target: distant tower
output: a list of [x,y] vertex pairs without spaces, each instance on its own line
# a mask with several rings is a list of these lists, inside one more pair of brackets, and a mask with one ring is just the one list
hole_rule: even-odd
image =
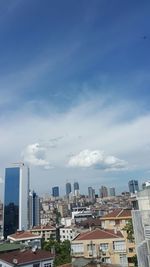
[[115,190],[115,188],[113,187],[109,189],[110,196],[115,196],[116,195]]
[[29,169],[22,163],[17,163],[12,165],[12,167],[6,168],[5,171],[5,179],[4,200],[4,235],[5,239],[8,235],[15,233],[17,229],[22,230],[22,229],[27,230],[28,228],[28,209],[29,187]]
[[69,194],[70,194],[72,190],[71,189],[71,183],[67,182],[66,185],[66,195],[69,196]]
[[33,191],[34,192],[30,192],[29,195],[29,228],[33,228],[32,227],[40,225],[40,200],[37,194]]
[[139,187],[138,182],[137,180],[130,180],[128,183],[129,188],[129,192],[134,194],[135,193],[139,191]]
[[59,197],[59,188],[60,187],[56,186],[52,188],[52,196],[55,197]]
[[88,187],[88,195],[89,201],[94,202],[95,200],[95,191],[92,187]]
[[108,197],[108,191],[107,187],[103,186],[101,186],[100,191],[100,198],[103,198]]
[[75,196],[79,196],[80,195],[79,190],[79,183],[78,182],[74,182],[74,194]]

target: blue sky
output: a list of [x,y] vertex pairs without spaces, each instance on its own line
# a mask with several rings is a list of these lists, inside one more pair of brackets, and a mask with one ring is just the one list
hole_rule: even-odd
[[149,86],[150,82],[150,33],[149,29],[150,21],[150,2],[146,0],[142,1],[138,0],[126,1],[95,0],[91,1],[85,0],[57,0],[53,1],[29,0],[0,1],[0,133],[1,131],[0,173],[3,180],[4,174],[4,168],[11,162],[24,159],[31,166],[32,180],[32,187],[40,193],[45,192],[57,183],[63,188],[66,180],[79,181],[82,191],[87,184],[97,188],[104,184],[111,187],[115,182],[118,186],[118,190],[127,189],[127,181],[132,177],[141,181],[149,178],[150,166],[149,162],[150,144],[149,138],[150,128],[150,110],[149,106],[150,94]]

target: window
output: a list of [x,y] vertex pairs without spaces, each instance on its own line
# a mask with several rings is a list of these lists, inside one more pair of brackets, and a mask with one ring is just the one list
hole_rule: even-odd
[[71,247],[72,253],[75,254],[83,254],[84,252],[84,248],[83,244],[72,244]]
[[109,250],[108,249],[108,243],[103,243],[101,244],[100,245],[100,250],[105,251]]
[[126,246],[124,241],[117,241],[113,242],[113,249],[117,252],[123,252],[121,251],[125,252],[126,250]]
[[44,264],[44,267],[51,267],[52,266],[51,263],[48,263]]
[[34,262],[33,267],[40,267],[40,263],[35,263]]
[[128,263],[126,255],[120,255],[120,262],[121,266],[128,266]]
[[129,248],[129,253],[133,253],[134,252],[134,248]]

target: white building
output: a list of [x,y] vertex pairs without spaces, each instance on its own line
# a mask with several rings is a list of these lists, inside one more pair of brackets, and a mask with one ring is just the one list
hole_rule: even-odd
[[150,266],[150,188],[146,188],[146,189],[137,193],[137,198],[139,210],[134,210],[132,211],[132,215],[134,230],[135,237],[136,249],[138,260],[138,266],[141,267],[146,267]]
[[73,228],[69,227],[63,227],[65,228],[61,228],[59,229],[60,233],[60,241],[62,242],[66,240],[72,241],[75,237],[77,234],[77,233]]

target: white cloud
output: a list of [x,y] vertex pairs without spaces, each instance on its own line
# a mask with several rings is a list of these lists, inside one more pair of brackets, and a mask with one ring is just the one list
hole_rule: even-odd
[[47,160],[46,158],[47,148],[39,145],[39,143],[34,143],[36,144],[31,144],[26,147],[22,153],[22,155],[24,162],[30,165],[37,166],[41,166],[47,169],[51,168],[50,164]]
[[74,167],[94,167],[103,169],[108,170],[122,170],[127,168],[127,162],[123,160],[121,160],[113,156],[108,156],[102,151],[96,150],[92,151],[87,149],[80,152],[80,153],[76,155],[71,157],[68,163],[69,166]]

